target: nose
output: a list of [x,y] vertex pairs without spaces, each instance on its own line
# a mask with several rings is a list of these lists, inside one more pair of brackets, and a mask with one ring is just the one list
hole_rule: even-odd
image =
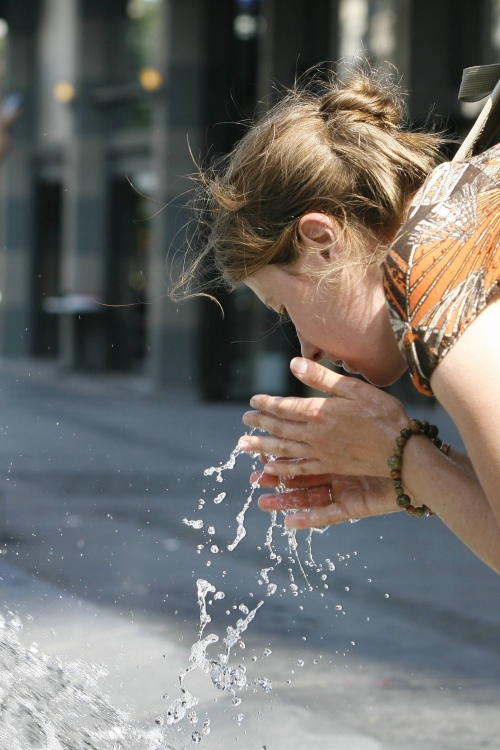
[[324,352],[310,342],[302,335],[297,330],[297,334],[301,347],[301,351],[302,357],[306,358],[315,362],[319,361],[325,357]]

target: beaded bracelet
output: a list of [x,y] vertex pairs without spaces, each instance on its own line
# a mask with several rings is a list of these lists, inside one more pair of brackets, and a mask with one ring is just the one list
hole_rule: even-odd
[[438,436],[439,430],[437,426],[430,424],[425,420],[421,420],[411,419],[406,427],[401,430],[400,434],[396,439],[396,443],[393,453],[394,455],[388,458],[387,462],[390,469],[390,474],[397,497],[396,502],[399,508],[405,509],[408,514],[418,516],[432,516],[434,514],[428,506],[424,505],[417,507],[413,506],[411,499],[405,492],[401,482],[401,474],[403,450],[409,438],[417,434],[425,434],[440,450],[443,445],[442,441]]

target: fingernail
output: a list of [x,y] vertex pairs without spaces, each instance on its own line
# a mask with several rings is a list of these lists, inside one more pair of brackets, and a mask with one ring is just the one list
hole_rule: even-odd
[[292,371],[298,374],[304,374],[308,367],[307,361],[303,358],[294,358],[291,362],[291,367]]
[[251,443],[249,439],[245,437],[243,437],[239,439],[238,444],[239,448],[244,451],[252,450],[251,449]]

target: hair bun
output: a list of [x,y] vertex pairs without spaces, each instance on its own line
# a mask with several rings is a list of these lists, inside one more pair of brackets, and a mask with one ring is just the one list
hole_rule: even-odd
[[384,87],[372,76],[361,73],[357,73],[345,83],[324,94],[320,101],[319,113],[326,120],[333,120],[344,115],[348,114],[357,121],[365,121],[383,128],[390,129],[396,127],[401,123],[403,116],[402,108],[400,102],[399,91],[395,85],[392,90],[388,87]]

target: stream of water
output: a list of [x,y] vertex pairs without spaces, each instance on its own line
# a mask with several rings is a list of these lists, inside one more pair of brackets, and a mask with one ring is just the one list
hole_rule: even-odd
[[[165,723],[167,729],[176,729],[183,735],[191,733],[191,742],[198,744],[211,730],[209,719],[205,720],[201,732],[193,727],[199,720],[194,708],[200,701],[186,689],[185,678],[193,670],[198,669],[207,674],[216,689],[228,692],[233,706],[238,706],[242,703],[241,693],[251,686],[260,686],[267,694],[273,691],[271,680],[261,676],[250,679],[244,666],[231,666],[229,662],[232,648],[238,643],[242,646],[241,637],[264,604],[264,598],[251,610],[244,604],[239,604],[239,610],[246,616],[237,620],[235,627],[227,626],[226,635],[222,640],[225,647],[223,653],[208,653],[208,649],[220,643],[220,636],[214,633],[204,636],[205,629],[212,620],[207,608],[215,600],[224,598],[225,594],[204,578],[198,578],[197,583],[197,592],[200,615],[200,626],[197,640],[191,648],[188,667],[179,674],[180,697],[174,700],[167,712]],[[322,587],[328,588],[327,578],[329,573],[335,570],[335,564],[326,559],[324,566],[314,560],[312,549],[312,537],[315,531],[322,533],[325,529],[311,529],[306,538],[306,558],[301,559],[295,530],[290,530],[278,522],[278,512],[272,512],[264,543],[271,564],[261,569],[259,584],[264,586],[267,597],[272,596],[278,591],[278,585],[270,579],[276,568],[284,562],[284,555],[278,554],[275,544],[275,532],[286,536],[288,549],[286,559],[297,567],[300,578],[297,584],[293,567],[287,568],[290,580],[289,588],[293,596],[313,589],[309,571],[319,573]],[[237,527],[234,540],[225,547],[232,553],[246,536],[245,517],[259,485],[258,479],[252,486],[243,506],[236,516]],[[236,446],[226,463],[205,470],[204,476],[215,476],[216,483],[223,483],[223,473],[233,469],[242,451]],[[204,527],[203,519],[186,519],[182,522],[200,532]],[[225,499],[227,493],[221,492],[212,499],[217,505]],[[287,492],[285,485],[279,484],[277,492]],[[216,554],[222,551],[213,544],[210,551]],[[237,714],[238,724],[244,719],[244,713]],[[181,722],[186,719],[191,728],[182,726]],[[200,552],[206,546],[200,543],[196,548]],[[199,510],[203,510],[206,502],[200,501]],[[208,527],[209,534],[214,532],[214,527]],[[275,456],[267,456],[268,460],[275,460]]]
[[[239,615],[234,625],[228,625],[222,635],[206,631],[212,620],[210,609],[212,604],[225,598],[225,593],[204,577],[199,577],[196,582],[199,611],[199,628],[197,641],[192,645],[186,668],[179,673],[179,696],[170,705],[165,716],[157,719],[156,724],[146,732],[130,722],[126,713],[114,707],[99,689],[99,682],[106,673],[104,669],[81,660],[70,662],[40,653],[37,643],[28,648],[21,644],[18,634],[24,625],[12,611],[6,618],[0,616],[0,750],[74,750],[82,748],[89,750],[177,750],[200,743],[213,729],[209,715],[201,721],[195,709],[200,700],[188,690],[185,679],[194,670],[200,670],[207,675],[215,689],[226,694],[233,707],[239,709],[244,691],[250,688],[272,693],[272,682],[265,676],[249,676],[245,665],[230,663],[232,651],[236,645],[244,647],[242,636],[249,627],[267,598],[276,594],[279,585],[271,579],[276,569],[286,561],[292,564],[288,569],[289,589],[294,596],[313,589],[309,579],[311,572],[321,573],[321,585],[327,588],[327,573],[335,569],[334,563],[327,559],[325,567],[315,562],[312,552],[312,531],[308,534],[305,560],[300,559],[296,534],[278,523],[278,513],[271,513],[263,546],[271,563],[260,570],[258,583],[263,587],[263,596],[252,609],[242,602],[238,606]],[[236,516],[237,527],[234,539],[226,547],[232,553],[246,536],[245,517],[258,486],[257,481],[251,488],[241,509]],[[233,468],[241,451],[236,447],[225,464],[207,469],[204,476],[214,476],[217,484],[224,482],[223,473]],[[288,537],[288,550],[281,555],[277,553],[275,536],[277,532]],[[204,519],[183,520],[195,532],[204,530]],[[227,493],[221,492],[212,499],[216,506],[225,499]],[[212,555],[222,552],[216,545],[210,545]],[[235,716],[239,725],[244,719],[243,712]],[[209,525],[207,532],[213,534],[215,529]],[[301,576],[297,583],[294,570]],[[200,501],[199,510],[203,510],[204,502]],[[201,551],[205,545],[199,544],[197,551]]]

